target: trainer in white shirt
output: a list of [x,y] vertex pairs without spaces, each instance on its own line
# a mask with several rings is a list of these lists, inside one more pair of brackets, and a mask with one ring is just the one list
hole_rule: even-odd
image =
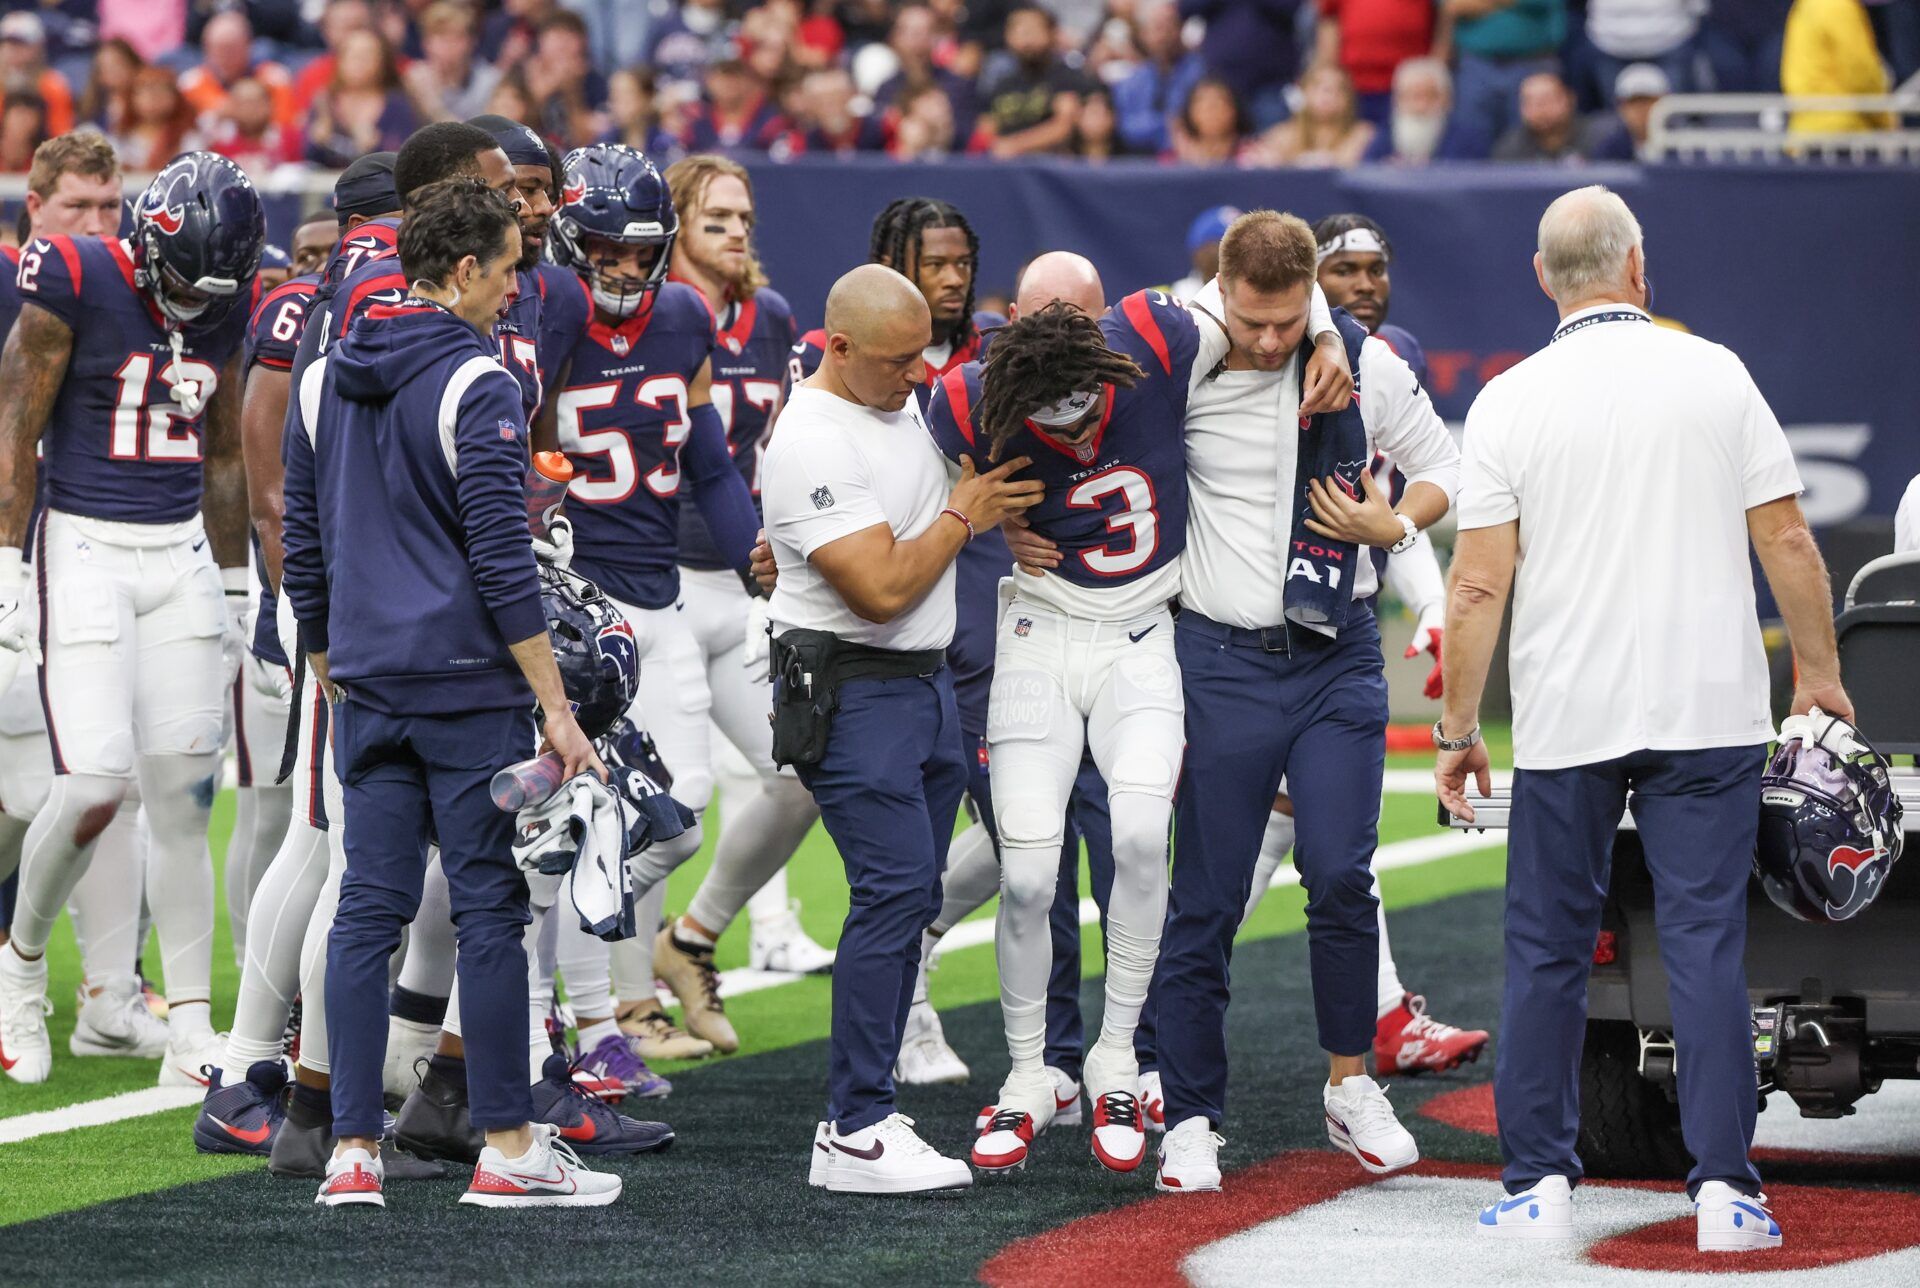
[[1894,551],[1898,553],[1920,551],[1920,476],[1916,476],[1909,484],[1896,511]]

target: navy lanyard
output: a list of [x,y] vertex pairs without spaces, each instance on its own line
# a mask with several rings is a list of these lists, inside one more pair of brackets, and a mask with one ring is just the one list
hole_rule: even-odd
[[1579,319],[1563,326],[1555,332],[1550,343],[1555,342],[1578,331],[1594,325],[1619,321],[1651,323],[1651,317],[1636,310],[1619,310],[1593,314]]

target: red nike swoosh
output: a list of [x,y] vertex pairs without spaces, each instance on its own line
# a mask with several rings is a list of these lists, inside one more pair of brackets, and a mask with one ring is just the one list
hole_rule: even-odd
[[589,1142],[597,1138],[597,1127],[591,1116],[584,1116],[576,1125],[561,1127],[559,1135],[570,1141]]
[[863,1150],[853,1148],[838,1141],[833,1141],[833,1147],[848,1155],[870,1161],[879,1159],[884,1154],[884,1144],[877,1140],[870,1149]]
[[0,1071],[9,1071],[18,1063],[18,1057],[8,1058],[4,1052],[4,1048],[0,1048]]
[[240,1129],[210,1114],[210,1118],[226,1132],[237,1139],[253,1144],[258,1144],[267,1140],[271,1134],[271,1126],[265,1123],[255,1129]]

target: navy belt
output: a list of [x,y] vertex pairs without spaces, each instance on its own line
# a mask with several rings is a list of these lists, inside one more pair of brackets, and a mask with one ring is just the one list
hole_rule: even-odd
[[1290,655],[1292,651],[1288,625],[1284,624],[1255,628],[1231,626],[1216,621],[1190,608],[1182,608],[1178,619],[1179,629],[1237,647],[1255,648],[1268,653]]

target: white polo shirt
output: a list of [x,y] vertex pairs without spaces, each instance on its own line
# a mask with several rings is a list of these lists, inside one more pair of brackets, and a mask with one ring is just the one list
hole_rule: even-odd
[[761,473],[765,526],[778,568],[778,582],[767,611],[776,633],[795,627],[828,631],[844,639],[877,647],[906,651],[945,647],[951,642],[955,621],[955,574],[950,564],[925,597],[887,624],[871,622],[855,614],[809,560],[814,552],[831,542],[884,522],[898,541],[914,539],[935,523],[949,496],[944,459],[930,436],[914,398],[899,412],[884,413],[801,384],[793,389],[768,447]]
[[1916,476],[1909,484],[1896,510],[1894,553],[1920,551],[1920,476]]
[[[1276,372],[1227,370],[1205,380],[1210,367],[1196,360],[1197,381],[1189,397],[1186,424],[1189,484],[1188,539],[1181,566],[1181,604],[1229,626],[1256,628],[1279,625],[1284,618],[1283,583],[1297,489],[1300,389],[1293,361]],[[1459,451],[1409,367],[1385,342],[1370,337],[1362,344],[1358,386],[1369,452],[1386,451],[1411,482],[1431,482],[1452,498],[1458,487]],[[1378,589],[1372,562],[1361,549],[1351,594],[1362,600]],[[1194,300],[1197,307],[1220,312],[1217,281]]]
[[1525,769],[1555,769],[1604,761],[1640,751],[1760,745],[1772,738],[1766,661],[1758,624],[1745,512],[1802,489],[1785,435],[1739,358],[1721,345],[1652,324],[1642,311],[1608,304],[1568,316],[1548,346],[1490,382],[1475,400],[1466,422],[1458,525],[1462,530],[1519,523],[1511,644],[1515,764]]

